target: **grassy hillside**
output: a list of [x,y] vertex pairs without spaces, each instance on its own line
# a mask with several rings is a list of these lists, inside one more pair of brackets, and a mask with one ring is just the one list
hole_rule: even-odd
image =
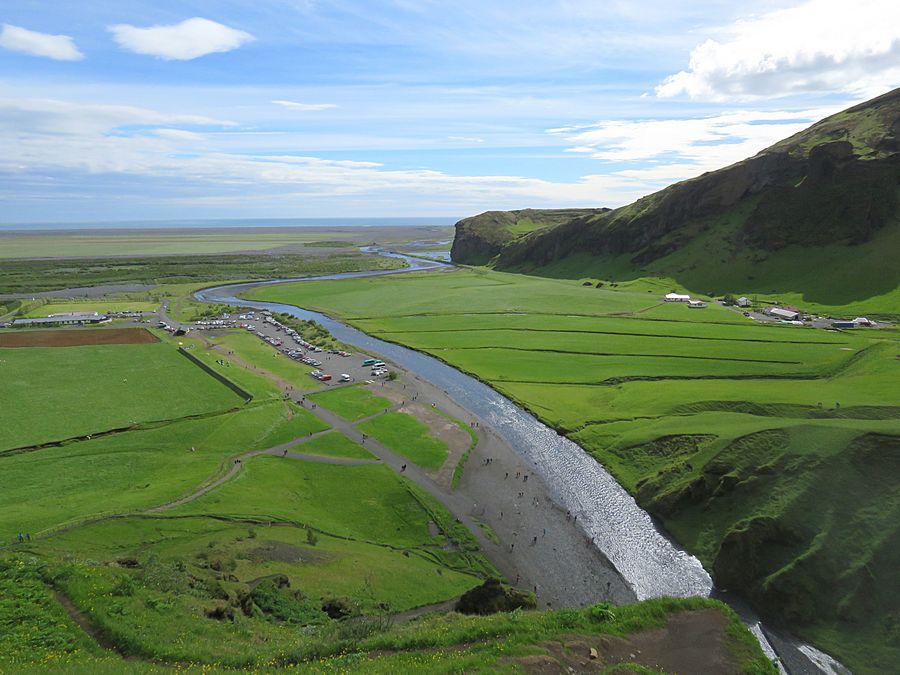
[[483,379],[574,440],[599,460],[706,565],[724,587],[742,590],[768,617],[790,621],[790,628],[841,659],[857,673],[881,673],[900,660],[896,630],[900,591],[893,569],[900,555],[900,486],[895,465],[900,434],[900,371],[894,330],[836,332],[756,322],[717,304],[700,311],[660,300],[669,287],[663,282],[638,280],[600,287],[570,281],[477,270],[444,274],[283,285],[257,290],[255,297],[333,312],[369,333],[425,351]]
[[900,89],[832,116],[740,163],[676,184],[607,213],[577,217],[555,227],[481,244],[462,220],[456,232],[467,244],[454,249],[454,261],[472,264],[492,263],[502,269],[567,278],[583,277],[618,281],[654,276],[696,293],[771,294],[814,311],[844,311],[898,317],[900,269],[891,255],[900,239]]
[[609,209],[524,209],[513,211],[490,211],[459,221],[455,227],[455,234],[451,255],[453,259],[471,264],[485,264],[501,251],[504,246],[524,235],[539,231],[547,230],[576,218],[592,216]]

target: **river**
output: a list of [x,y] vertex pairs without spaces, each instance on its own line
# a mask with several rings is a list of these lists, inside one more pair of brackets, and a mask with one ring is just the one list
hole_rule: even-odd
[[[242,299],[239,295],[260,286],[310,280],[335,280],[432,270],[453,269],[451,265],[367,247],[367,251],[405,260],[409,266],[403,269],[348,273],[314,277],[226,285],[198,291],[195,297],[204,301],[281,312],[320,323],[342,342],[382,356],[442,389],[459,405],[489,425],[527,461],[550,487],[559,506],[578,515],[577,522],[632,588],[638,599],[665,596],[681,597],[718,595],[711,579],[699,560],[678,546],[658,524],[604,468],[577,444],[562,436],[489,386],[428,355],[376,338],[323,314],[290,305]],[[825,654],[782,635],[773,635],[780,656],[791,665],[791,674],[850,672]],[[721,596],[738,611],[760,640],[765,651],[774,657],[775,652],[763,633],[769,634],[745,605],[738,600]],[[802,649],[811,651],[804,658]]]

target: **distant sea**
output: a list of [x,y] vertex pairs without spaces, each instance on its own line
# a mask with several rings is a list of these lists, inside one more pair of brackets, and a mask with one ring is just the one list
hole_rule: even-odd
[[174,220],[51,222],[0,224],[0,231],[31,231],[90,230],[193,229],[314,227],[332,228],[343,227],[388,227],[441,226],[454,224],[459,219],[450,217],[397,217],[395,218],[294,218],[272,219],[216,219]]

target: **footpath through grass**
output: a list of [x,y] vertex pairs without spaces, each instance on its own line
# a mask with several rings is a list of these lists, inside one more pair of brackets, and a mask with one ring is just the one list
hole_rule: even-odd
[[264,449],[325,428],[323,424],[308,412],[280,401],[192,421],[188,420],[24,453],[0,456],[0,469],[5,487],[0,493],[0,543],[10,543],[19,532],[34,534],[57,527],[100,516],[133,511],[156,506],[183,496],[228,469],[227,459],[252,449]]
[[425,351],[481,378],[577,442],[600,461],[712,571],[721,585],[740,590],[765,612],[788,621],[792,629],[862,673],[883,672],[882,665],[899,661],[896,607],[900,605],[900,583],[892,570],[900,554],[900,503],[895,459],[900,441],[900,373],[896,330],[859,330],[839,332],[776,324],[760,324],[715,303],[700,311],[660,300],[671,288],[653,280],[638,279],[612,286],[478,270],[451,273],[319,282],[258,288],[253,297],[319,309],[338,315],[366,332]]

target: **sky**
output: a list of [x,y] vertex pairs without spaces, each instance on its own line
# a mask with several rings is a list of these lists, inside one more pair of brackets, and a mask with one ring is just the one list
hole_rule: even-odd
[[738,161],[832,113],[900,85],[900,3],[895,0],[720,1],[636,0],[215,0],[15,0],[0,5],[0,223],[228,218],[462,217],[490,209],[620,206],[669,184]]

